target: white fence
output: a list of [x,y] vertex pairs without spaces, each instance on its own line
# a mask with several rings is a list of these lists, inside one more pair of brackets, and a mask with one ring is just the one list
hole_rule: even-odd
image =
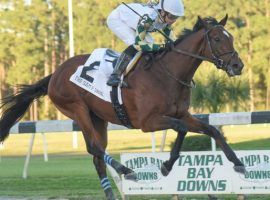
[[[79,127],[71,120],[58,121],[55,120],[51,121],[47,121],[25,122],[21,122],[12,127],[10,134],[17,134],[32,133],[32,136],[30,142],[28,154],[27,153],[23,174],[23,178],[27,178],[27,172],[35,136],[35,133],[39,133],[43,134],[44,146],[44,160],[48,162],[47,149],[47,145],[45,135],[45,133],[66,132],[75,132],[80,131]],[[209,114],[193,115],[202,120],[207,123],[215,126],[230,125],[258,124],[270,123],[270,111],[266,111],[262,112],[249,112],[227,113],[217,113]],[[109,123],[108,130],[123,130],[127,128],[118,125],[110,124]],[[118,176],[116,173],[112,173],[113,177],[118,180],[117,185],[119,190],[122,191],[122,186]],[[166,137],[166,131],[163,132],[163,138],[160,151],[162,151],[165,143]],[[152,145],[153,153],[155,150],[155,136],[152,132]],[[76,133],[73,138],[75,142],[74,142],[73,146],[76,147]],[[214,149],[215,147],[213,144],[212,146]]]

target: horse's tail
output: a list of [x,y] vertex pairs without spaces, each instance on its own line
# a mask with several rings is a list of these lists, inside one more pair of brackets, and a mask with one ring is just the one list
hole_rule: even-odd
[[15,94],[6,97],[1,100],[0,104],[0,108],[3,108],[3,112],[1,117],[0,120],[0,142],[2,142],[6,139],[9,134],[10,128],[17,122],[21,119],[31,104],[34,100],[46,95],[47,95],[47,91],[49,83],[50,80],[52,75],[49,75],[36,83],[32,85],[18,85],[18,92]]

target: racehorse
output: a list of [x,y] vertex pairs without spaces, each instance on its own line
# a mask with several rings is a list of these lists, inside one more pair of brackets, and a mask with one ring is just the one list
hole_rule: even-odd
[[[128,74],[123,80],[130,86],[122,89],[122,98],[132,126],[145,132],[169,129],[174,129],[178,134],[168,160],[162,164],[161,173],[167,176],[178,158],[182,143],[188,131],[204,134],[214,138],[226,156],[234,165],[235,172],[245,173],[245,167],[217,129],[195,118],[189,113],[192,79],[197,69],[203,61],[208,61],[224,71],[231,77],[240,75],[244,65],[233,46],[233,37],[224,27],[227,21],[227,15],[219,22],[211,17],[203,19],[199,17],[193,29],[185,29],[180,37],[175,41],[173,46],[168,50],[156,53],[150,61],[146,55],[142,56],[136,65],[135,69]],[[44,95],[48,95],[57,108],[65,115],[74,120],[82,130],[88,153],[93,155],[93,160],[107,199],[115,199],[112,189],[109,185],[106,173],[106,164],[112,166],[119,175],[123,175],[127,179],[137,181],[136,173],[118,162],[105,152],[107,144],[107,122],[121,124],[111,104],[102,100],[72,83],[69,79],[79,66],[84,64],[90,55],[77,55],[66,61],[52,74],[32,85],[21,85],[18,93],[4,98],[1,105],[4,109],[0,122],[0,141],[4,141],[7,137],[10,129],[24,114],[32,102]]]

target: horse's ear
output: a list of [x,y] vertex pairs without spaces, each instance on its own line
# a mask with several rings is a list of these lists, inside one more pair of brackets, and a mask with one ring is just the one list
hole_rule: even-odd
[[219,23],[220,25],[225,26],[227,22],[228,16],[228,14],[226,14],[226,15]]
[[207,31],[209,27],[209,24],[199,16],[198,15],[198,20],[203,26]]

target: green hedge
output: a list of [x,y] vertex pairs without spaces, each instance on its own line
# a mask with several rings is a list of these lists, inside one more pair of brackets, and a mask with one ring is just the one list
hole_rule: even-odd
[[[181,150],[182,151],[204,151],[211,150],[211,138],[209,136],[203,135],[194,135],[196,136],[191,136],[185,137]],[[173,147],[174,143],[175,142],[171,143],[171,147]]]

